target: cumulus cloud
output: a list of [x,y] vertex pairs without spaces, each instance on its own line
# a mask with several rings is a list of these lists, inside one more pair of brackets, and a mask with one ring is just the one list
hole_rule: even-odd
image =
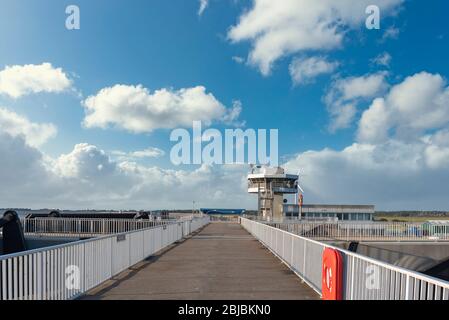
[[384,67],[389,67],[390,64],[392,59],[391,55],[387,52],[383,52],[385,53],[380,54],[371,60],[371,63]]
[[254,0],[252,8],[242,14],[237,24],[231,27],[228,33],[229,39],[234,42],[250,41],[252,45],[248,60],[250,64],[257,66],[262,74],[266,75],[270,74],[274,62],[280,58],[288,55],[309,50],[328,50],[337,48],[341,45],[348,30],[362,27],[362,23],[366,18],[365,10],[368,5],[378,5],[384,17],[389,14],[403,2],[402,0],[345,0],[338,1],[330,0],[315,1],[303,0],[285,0],[281,1],[263,0]]
[[[2,184],[2,190],[7,189],[16,183],[15,179],[27,183],[28,179],[28,174],[32,179],[35,175],[35,173],[39,173],[41,169],[35,170],[39,165],[42,158],[41,153],[26,143],[24,136],[13,136],[6,132],[0,130],[0,152],[2,156],[0,158],[0,180]],[[39,174],[36,176],[40,177]]]
[[209,0],[199,0],[200,4],[199,10],[198,11],[198,15],[201,16],[203,14],[209,3]]
[[128,153],[124,159],[108,153],[94,145],[83,143],[78,144],[68,153],[52,158],[28,143],[24,134],[13,134],[3,126],[0,126],[0,180],[1,207],[66,208],[120,209],[159,209],[190,208],[193,200],[202,206],[219,206],[224,203],[232,207],[254,207],[255,200],[245,192],[246,185],[245,174],[247,170],[246,166],[222,166],[218,167],[202,166],[194,170],[174,170],[136,164],[131,158],[138,159],[155,156],[161,153],[160,149],[152,148]]
[[33,93],[47,92],[52,93],[57,93],[70,89],[72,82],[61,68],[55,68],[49,63],[43,63],[39,65],[30,64],[21,66],[21,65],[8,66],[0,72],[0,94],[7,95],[13,98],[16,98]]
[[47,142],[49,139],[54,137],[57,133],[57,129],[55,125],[47,123],[40,124],[31,122],[26,118],[14,112],[0,106],[0,131],[7,133],[13,137],[17,137],[19,136],[23,137],[25,143],[31,146],[40,146]]
[[[411,144],[392,140],[384,143],[375,145],[367,144],[354,144],[340,151],[326,149],[319,151],[310,151],[299,155],[287,163],[286,167],[292,170],[303,167],[304,171],[302,185],[305,190],[305,198],[307,203],[340,203],[375,204],[378,209],[405,210],[426,210],[433,209],[445,210],[449,205],[445,185],[449,178],[448,159],[440,157],[441,153],[436,154],[432,149],[441,150],[439,146],[418,142]],[[432,154],[429,158],[428,152]]]
[[379,72],[374,74],[368,74],[363,76],[357,77],[350,77],[338,79],[332,84],[331,89],[328,93],[326,99],[332,101],[339,99],[346,101],[358,98],[369,98],[375,96],[383,91],[386,87],[385,78],[387,74],[384,72]]
[[449,178],[449,90],[445,81],[440,75],[423,72],[409,77],[391,88],[386,94],[375,97],[371,105],[363,114],[359,122],[357,141],[342,150],[326,149],[301,153],[286,163],[286,167],[293,171],[302,168],[304,173],[302,185],[306,192],[306,202],[365,203],[374,203],[381,209],[415,210],[426,209],[445,210],[449,205],[449,200],[446,193],[446,182]]
[[242,57],[238,56],[234,56],[233,55],[232,60],[235,62],[239,64],[243,64],[245,61],[246,60]]
[[63,177],[76,177],[85,180],[93,180],[102,177],[107,176],[115,171],[116,164],[111,161],[105,152],[92,145],[86,143],[76,144],[71,153],[60,156],[55,162],[55,169],[58,174]]
[[386,80],[387,72],[378,72],[378,73],[363,75],[365,76],[356,77],[338,78],[333,82],[324,99],[328,109],[331,119],[329,130],[332,132],[349,127],[353,121],[357,111],[357,107],[359,103],[383,93],[388,87]]
[[292,62],[289,67],[290,74],[293,82],[296,85],[311,83],[318,76],[324,74],[332,73],[338,66],[338,62],[329,62],[326,58],[322,57],[312,57],[308,58],[295,58]]
[[209,125],[214,121],[220,121],[227,120],[236,110],[228,109],[210,93],[206,93],[206,88],[201,86],[177,90],[163,89],[157,90],[152,93],[142,86],[117,85],[102,89],[96,95],[88,97],[83,103],[86,110],[86,116],[83,123],[88,128],[98,127],[105,128],[110,126],[136,133],[152,132],[154,130],[163,128],[168,129],[179,127],[192,126],[192,121],[202,121],[205,125]]
[[241,101],[237,100],[234,100],[231,108],[227,110],[225,114],[223,115],[222,120],[225,124],[240,127],[245,125],[247,123],[244,121],[240,121],[238,120],[242,111],[242,105]]
[[440,75],[423,72],[408,77],[402,82],[392,87],[388,94],[375,100],[372,104],[363,114],[359,124],[358,135],[358,140],[362,142],[380,142],[386,140],[391,132],[396,137],[403,139],[413,139],[423,134],[428,130],[438,129],[446,126],[449,122],[449,89],[445,81]]
[[399,36],[400,32],[399,28],[398,28],[394,26],[389,26],[391,27],[387,28],[383,34],[381,41],[383,42],[389,39],[397,39]]
[[336,131],[341,129],[345,129],[349,127],[353,121],[357,113],[357,109],[356,105],[351,103],[345,104],[338,104],[332,105],[329,109],[328,107],[331,118],[331,121],[328,128],[331,133],[335,133]]
[[136,151],[130,152],[125,152],[118,150],[112,151],[111,154],[121,160],[135,160],[147,158],[157,158],[161,157],[165,155],[165,151],[155,147],[150,147],[143,150]]

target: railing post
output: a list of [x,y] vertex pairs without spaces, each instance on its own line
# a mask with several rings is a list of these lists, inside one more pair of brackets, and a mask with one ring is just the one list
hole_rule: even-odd
[[405,300],[411,300],[410,291],[410,275],[407,274],[406,277],[406,293]]
[[354,298],[354,278],[355,274],[354,269],[355,259],[353,257],[349,257],[351,260],[351,290],[350,299],[353,300]]
[[114,275],[113,262],[114,261],[113,256],[113,247],[114,237],[110,237],[111,242],[110,249],[110,263],[111,269],[110,267],[111,271],[111,279]]
[[[307,247],[307,243],[306,241],[302,241],[304,242],[304,248],[303,253],[304,251],[303,258],[303,268],[302,273],[303,271],[303,277],[305,277],[306,271],[306,255]],[[303,279],[302,282],[304,282]]]
[[86,268],[86,243],[84,243],[82,247],[82,255],[81,255],[83,259],[82,264],[83,262],[83,267],[82,271],[83,275],[83,283],[81,288],[82,292],[85,292],[86,290],[86,279],[87,275]]
[[294,267],[294,246],[295,240],[294,242],[294,237],[291,237],[292,241],[291,246],[291,266]]

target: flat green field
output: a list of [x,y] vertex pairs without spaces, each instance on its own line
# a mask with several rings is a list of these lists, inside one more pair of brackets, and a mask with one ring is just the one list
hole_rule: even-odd
[[394,216],[375,216],[375,221],[380,221],[378,220],[384,219],[388,221],[393,221],[393,220],[397,221],[406,222],[424,222],[430,220],[449,220],[449,216],[427,216],[429,217],[423,216],[412,217]]

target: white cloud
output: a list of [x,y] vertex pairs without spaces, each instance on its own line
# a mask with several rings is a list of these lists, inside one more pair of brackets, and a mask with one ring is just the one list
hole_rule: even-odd
[[383,42],[389,39],[397,39],[399,36],[400,32],[399,28],[395,27],[396,26],[392,26],[388,28],[387,28],[383,34],[382,38],[382,42]]
[[328,128],[331,133],[335,133],[338,129],[345,129],[349,127],[353,121],[357,113],[357,109],[356,105],[351,103],[345,104],[336,104],[331,106],[328,110],[331,117],[331,121]]
[[362,141],[371,142],[375,142],[384,141],[388,139],[389,117],[386,111],[385,100],[380,98],[374,100],[370,108],[363,113],[361,119],[359,123],[358,136],[358,140]]
[[21,65],[8,66],[0,72],[0,94],[8,95],[13,98],[19,98],[27,94],[44,92],[57,93],[70,89],[72,82],[61,68],[55,68],[49,63],[44,63],[39,65],[32,65],[32,64],[20,66]]
[[165,152],[162,150],[158,148],[152,147],[153,148],[148,148],[144,150],[132,152],[131,155],[132,157],[139,158],[156,158],[165,155]]
[[173,170],[140,165],[129,160],[159,156],[164,153],[160,149],[152,148],[126,153],[107,153],[96,146],[86,143],[77,144],[69,153],[52,158],[36,148],[37,143],[30,144],[28,140],[36,139],[41,143],[46,137],[36,138],[45,127],[37,125],[11,112],[0,109],[0,190],[1,207],[65,208],[130,209],[190,208],[193,200],[202,206],[220,206],[224,203],[231,207],[254,207],[255,201],[245,190],[246,182],[245,178],[246,166],[228,166],[212,167],[204,166],[192,171],[182,170]]
[[89,180],[98,178],[102,176],[106,176],[112,173],[116,170],[116,164],[109,160],[109,156],[103,151],[94,146],[84,143],[76,145],[71,153],[60,156],[55,163],[54,169],[61,177],[76,177],[85,180]]
[[95,146],[85,143],[76,145],[70,153],[62,155],[56,159],[49,158],[36,149],[26,145],[20,137],[15,138],[0,132],[0,153],[5,154],[0,160],[0,178],[2,182],[0,189],[0,198],[4,207],[28,207],[116,209],[161,209],[190,208],[193,200],[200,206],[207,207],[222,206],[250,208],[255,206],[256,200],[245,192],[247,166],[225,166],[215,167],[203,166],[193,171],[165,169],[140,165],[127,161],[118,162],[111,159],[107,153]]
[[1,207],[22,207],[21,203],[32,206],[34,201],[40,201],[53,193],[57,193],[61,186],[53,181],[51,172],[47,171],[47,167],[44,164],[44,156],[36,149],[28,145],[23,136],[13,136],[1,130],[0,131],[0,196]]
[[381,10],[383,16],[388,15],[404,1],[400,0],[378,0],[374,2],[370,0],[324,0],[320,1],[298,0],[285,0],[281,1],[265,0],[254,0],[252,8],[244,12],[235,26],[231,27],[228,33],[229,39],[234,42],[249,41],[253,45],[248,59],[250,64],[257,66],[262,74],[266,75],[270,74],[274,62],[280,58],[288,55],[309,50],[328,50],[340,47],[348,29],[361,28],[366,17],[365,10],[368,5],[377,4]]
[[[409,77],[392,87],[387,93],[377,95],[367,112],[375,113],[367,123],[372,124],[377,135],[383,134],[383,138],[375,141],[358,141],[341,150],[326,149],[301,153],[284,165],[293,173],[302,168],[306,203],[373,203],[380,209],[447,209],[449,202],[446,185],[449,180],[449,148],[448,87],[442,76],[422,72]],[[0,130],[0,198],[4,207],[39,207],[127,209],[188,208],[194,199],[200,207],[221,206],[255,208],[256,200],[245,191],[247,166],[225,166],[215,167],[203,166],[191,171],[165,169],[154,166],[147,166],[128,161],[116,161],[98,147],[86,143],[77,145],[68,153],[52,159],[25,142],[25,135],[12,135]],[[386,124],[387,130],[377,131],[375,121]],[[363,115],[358,127],[363,127]],[[359,90],[359,94],[373,91]]]
[[246,60],[242,57],[238,56],[234,56],[233,55],[232,60],[235,62],[239,64],[243,64],[245,61]]
[[242,105],[241,101],[237,100],[234,100],[231,108],[227,110],[225,114],[223,115],[222,120],[225,124],[240,127],[245,125],[247,123],[244,121],[238,121],[239,118],[242,111]]
[[346,101],[359,98],[370,98],[382,92],[386,89],[387,85],[385,81],[386,73],[384,72],[380,72],[373,74],[368,74],[363,76],[357,77],[351,77],[339,79],[334,82],[329,93],[328,94],[327,99],[333,100],[337,97],[342,100]]
[[437,169],[442,167],[449,168],[449,148],[442,148],[435,146],[428,146],[430,147],[426,148],[425,153],[427,163],[430,168]]
[[203,14],[209,3],[209,0],[199,0],[200,4],[199,10],[198,11],[198,15],[201,16]]
[[446,185],[449,178],[449,88],[441,75],[422,72],[407,78],[390,89],[388,93],[376,97],[369,108],[364,112],[359,122],[358,141],[340,151],[328,149],[317,151],[309,151],[298,155],[286,163],[286,167],[294,172],[300,168],[304,171],[302,185],[306,192],[306,202],[343,203],[374,203],[381,209],[419,210],[424,209],[446,210],[449,205],[446,189]]
[[27,144],[31,146],[40,146],[47,142],[49,139],[54,137],[57,133],[57,128],[52,124],[45,123],[41,124],[31,122],[25,117],[21,116],[16,113],[5,108],[0,107],[0,131],[5,132],[14,137],[22,136]]
[[386,80],[387,72],[377,72],[379,73],[369,74],[358,77],[339,78],[333,82],[324,99],[331,117],[331,121],[328,129],[332,132],[349,127],[353,121],[357,111],[357,106],[360,102],[374,97],[384,92],[388,87]]
[[435,153],[429,158],[429,152],[438,147],[418,142],[411,144],[399,141],[392,140],[384,143],[375,145],[365,144],[354,144],[340,151],[326,149],[319,151],[310,151],[299,155],[285,165],[293,172],[299,168],[305,169],[301,186],[305,189],[305,199],[306,203],[375,204],[378,209],[407,210],[435,209],[446,210],[449,205],[446,189],[446,182],[449,178],[448,159],[439,158],[445,163],[438,163]]
[[179,127],[191,127],[193,121],[202,121],[205,125],[209,125],[214,121],[227,121],[230,117],[234,119],[235,109],[228,109],[211,94],[206,92],[206,88],[199,86],[175,91],[168,89],[157,90],[152,93],[142,86],[115,85],[101,90],[96,95],[88,97],[83,103],[86,110],[86,116],[84,120],[84,125],[89,128],[97,127],[104,128],[112,126],[132,132],[137,133],[150,132],[154,130],[163,128],[168,129]]
[[292,62],[289,67],[290,74],[293,82],[296,85],[311,83],[318,76],[324,74],[332,73],[338,66],[338,62],[329,62],[326,58],[322,57],[312,57],[308,58],[295,58]]
[[378,142],[386,140],[390,133],[393,133],[396,138],[406,139],[413,139],[423,134],[428,130],[438,129],[446,126],[449,122],[449,88],[443,78],[437,74],[430,74],[426,72],[422,72],[407,78],[402,82],[392,87],[388,94],[384,97],[375,100],[368,110],[363,113],[359,126],[358,135],[358,140],[362,142]]
[[117,150],[116,151],[112,151],[111,154],[112,155],[116,157],[120,160],[126,160],[130,161],[138,159],[151,158],[157,158],[161,157],[165,155],[165,151],[155,147],[150,147],[143,150],[136,151],[130,152],[125,152]]
[[380,66],[389,67],[390,64],[392,59],[391,55],[387,52],[383,52],[385,53],[380,54],[371,60],[372,63]]

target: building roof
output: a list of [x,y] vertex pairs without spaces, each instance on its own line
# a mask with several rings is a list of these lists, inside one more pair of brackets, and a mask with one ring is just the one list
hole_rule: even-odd
[[260,173],[256,173],[254,174],[248,174],[248,179],[283,179],[294,180],[298,180],[299,176],[298,175],[286,174],[280,174]]
[[230,215],[241,215],[247,210],[243,209],[215,209],[205,208],[201,208],[200,211],[205,214],[211,214]]

